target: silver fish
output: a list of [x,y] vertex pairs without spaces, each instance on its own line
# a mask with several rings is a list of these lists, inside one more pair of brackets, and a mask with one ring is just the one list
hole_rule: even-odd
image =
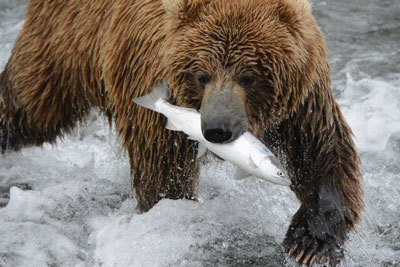
[[175,106],[168,102],[168,86],[165,81],[155,88],[152,93],[132,100],[137,104],[162,114],[167,117],[168,121],[166,126],[167,130],[182,131],[188,135],[190,139],[199,141],[198,157],[202,156],[208,149],[221,158],[238,166],[233,178],[238,180],[253,176],[280,185],[291,185],[290,179],[275,165],[271,161],[277,161],[273,154],[253,135],[249,132],[246,132],[234,141],[226,144],[218,144],[207,141],[202,134],[201,125],[201,117],[200,113],[193,109]]

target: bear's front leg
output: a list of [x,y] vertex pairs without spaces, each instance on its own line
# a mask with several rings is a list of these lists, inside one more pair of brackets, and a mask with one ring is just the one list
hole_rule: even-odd
[[[152,208],[158,201],[164,198],[175,199],[183,199],[196,200],[199,171],[196,155],[197,151],[197,143],[186,138],[183,133],[169,131],[164,128],[164,124],[159,122],[146,130],[157,132],[149,133],[143,138],[137,137],[129,151],[131,167],[132,184],[138,203],[137,208],[139,213],[145,212]],[[141,132],[145,131],[142,125]]]
[[[295,192],[302,205],[292,219],[283,244],[288,254],[300,263],[309,264],[326,262],[331,266],[336,266],[344,256],[344,251],[343,247],[349,232],[353,230],[360,219],[364,206],[361,184],[360,161],[352,139],[351,132],[335,102],[330,106],[323,106],[318,108],[322,113],[309,112],[307,100],[305,105],[289,119],[285,120],[276,128],[266,135],[265,141],[277,154],[281,154],[285,161],[287,169],[292,181],[291,189]],[[317,101],[311,97],[308,101],[319,103],[325,101]]]
[[289,255],[294,257],[297,262],[306,264],[325,263],[328,261],[330,266],[336,266],[344,256],[343,249],[343,244],[347,237],[348,226],[346,213],[346,209],[342,203],[338,189],[333,187],[324,185],[319,188],[319,191],[311,195],[304,200],[296,214],[294,215],[283,244]]

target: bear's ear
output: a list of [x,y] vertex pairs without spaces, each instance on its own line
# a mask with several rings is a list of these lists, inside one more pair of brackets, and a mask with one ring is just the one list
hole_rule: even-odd
[[295,5],[297,9],[302,11],[306,13],[311,13],[312,8],[311,3],[307,0],[293,0],[293,4]]
[[298,28],[299,22],[303,22],[305,19],[310,17],[312,8],[310,2],[307,0],[284,0],[282,6],[277,10],[279,15],[279,19],[294,28]]
[[167,17],[170,18],[177,19],[181,21],[187,21],[192,20],[196,18],[200,11],[210,0],[162,0],[162,3],[166,13]]
[[188,2],[187,1],[181,0],[162,0],[162,3],[167,15],[178,15],[180,11],[183,7],[184,6],[184,2]]

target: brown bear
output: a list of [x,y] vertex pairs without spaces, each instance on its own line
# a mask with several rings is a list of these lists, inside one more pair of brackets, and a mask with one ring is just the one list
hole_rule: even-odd
[[84,120],[91,107],[98,107],[114,121],[123,146],[129,153],[133,186],[140,211],[146,212],[162,198],[185,198],[195,200],[199,166],[196,159],[197,143],[188,139],[182,134],[165,129],[165,119],[160,115],[135,105],[131,100],[149,92],[165,78],[169,82],[171,103],[200,110],[204,137],[211,142],[224,143],[233,141],[248,129],[267,145],[285,166],[292,181],[291,188],[301,202],[301,207],[294,216],[283,244],[288,253],[301,263],[316,263],[329,261],[330,265],[336,265],[343,256],[343,245],[348,234],[359,221],[363,206],[359,160],[352,138],[352,134],[332,96],[325,43],[307,0],[139,0],[31,1],[27,6],[26,21],[12,51],[12,55],[0,77],[0,137],[2,152],[17,150],[25,146],[40,145],[44,142],[55,142],[56,138],[70,132],[78,121]]

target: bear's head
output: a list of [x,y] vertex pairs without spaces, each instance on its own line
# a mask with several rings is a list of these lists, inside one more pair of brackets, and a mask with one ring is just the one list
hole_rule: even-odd
[[200,110],[203,135],[207,140],[217,143],[223,143],[232,141],[248,129],[260,137],[267,128],[290,116],[304,101],[308,95],[324,86],[329,85],[329,67],[327,63],[325,46],[323,38],[312,14],[308,0],[162,0],[165,11],[165,45],[163,49],[168,70],[168,80],[171,90],[171,96],[178,104]]

